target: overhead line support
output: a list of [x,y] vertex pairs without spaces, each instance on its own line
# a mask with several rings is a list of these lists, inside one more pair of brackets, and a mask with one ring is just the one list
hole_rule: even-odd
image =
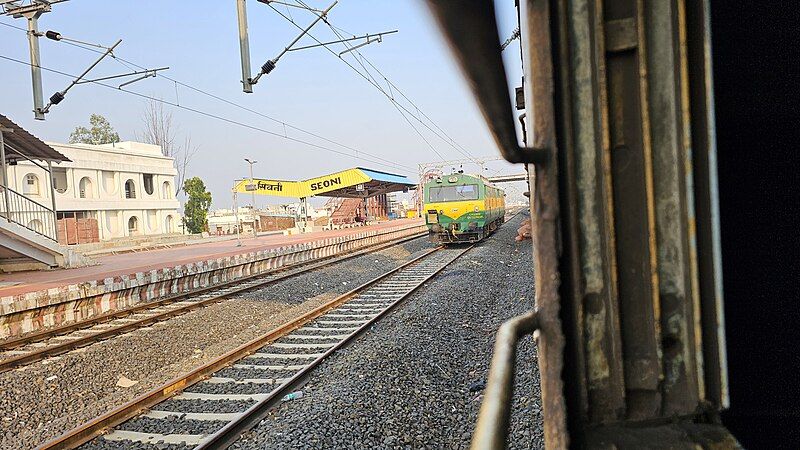
[[28,28],[28,36],[31,66],[31,73],[33,93],[34,109],[35,119],[40,120],[45,120],[45,111],[43,111],[43,100],[42,77],[41,73],[40,60],[38,24],[38,17],[42,14],[42,10],[26,13]]
[[332,4],[319,14],[318,13],[315,20],[304,29],[302,31],[299,35],[274,58],[268,61],[261,67],[261,71],[253,78],[250,81],[251,84],[256,84],[261,77],[262,76],[271,72],[275,68],[278,61],[284,54],[290,51],[291,47],[310,31],[311,28],[316,25],[319,21],[324,19],[327,14],[339,1],[335,0]]
[[237,0],[237,11],[239,34],[243,91],[246,93],[253,93],[250,75],[251,69],[249,47],[249,41],[247,25],[246,0]]
[[115,44],[110,47],[92,64],[74,80],[62,91],[57,92],[51,96],[50,100],[46,106],[40,109],[41,114],[48,113],[51,106],[59,104],[64,98],[69,89],[70,89],[77,84],[95,67],[123,41],[120,38]]

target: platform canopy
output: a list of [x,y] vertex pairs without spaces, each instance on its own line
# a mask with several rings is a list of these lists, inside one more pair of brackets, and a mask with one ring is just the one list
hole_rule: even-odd
[[302,181],[294,181],[254,178],[250,179],[237,180],[233,190],[239,193],[254,193],[260,195],[301,198],[316,196],[332,197],[365,198],[397,191],[405,191],[416,188],[416,184],[404,176],[365,168],[358,167]]
[[29,159],[56,162],[70,162],[68,158],[25,130],[0,113],[0,128],[2,130],[5,147],[6,162],[11,162],[23,159]]

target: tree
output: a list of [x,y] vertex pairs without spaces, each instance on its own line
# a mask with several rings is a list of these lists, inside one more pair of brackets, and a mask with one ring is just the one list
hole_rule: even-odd
[[184,206],[184,224],[191,233],[199,233],[205,230],[207,218],[207,214],[211,205],[212,199],[211,193],[207,191],[204,182],[198,177],[194,177],[186,180],[183,185],[183,189],[188,198]]
[[141,134],[136,134],[137,139],[143,142],[161,146],[163,156],[172,157],[177,171],[176,195],[181,191],[190,161],[199,148],[192,145],[191,137],[186,136],[183,145],[177,144],[177,137],[178,127],[174,125],[172,113],[164,110],[163,103],[155,100],[150,100],[142,115],[142,120],[144,128]]
[[106,118],[101,115],[96,114],[92,114],[89,120],[90,124],[90,128],[79,126],[70,134],[69,143],[104,144],[120,142],[120,138]]

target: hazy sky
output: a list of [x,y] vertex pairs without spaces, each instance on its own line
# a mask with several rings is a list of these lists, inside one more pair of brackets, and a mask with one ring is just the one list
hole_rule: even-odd
[[[187,135],[200,147],[189,168],[189,175],[203,178],[214,197],[214,207],[229,207],[232,180],[248,176],[246,157],[258,160],[254,175],[265,178],[302,179],[357,165],[409,175],[416,181],[416,164],[440,159],[384,95],[323,47],[284,54],[273,72],[263,77],[252,94],[242,93],[235,1],[72,0],[56,5],[38,21],[40,30],[56,30],[66,37],[106,45],[124,39],[114,54],[145,67],[170,66],[165,75],[294,126],[364,152],[388,159],[403,167],[391,168],[353,157],[354,151],[287,128],[287,135],[344,152],[344,156],[171,106],[181,141]],[[467,88],[424,4],[418,0],[341,0],[328,16],[331,23],[353,35],[398,29],[397,33],[359,50],[434,122],[435,126],[418,114],[431,128],[439,127],[472,156],[499,155]],[[76,125],[86,124],[91,113],[103,114],[126,141],[142,129],[142,114],[147,101],[125,92],[90,84],[74,86],[62,103],[52,108],[45,121],[33,120],[30,68],[0,58],[0,111],[44,140],[65,142]],[[283,135],[284,125],[189,90],[159,76],[138,82],[127,89]],[[268,59],[274,58],[300,31],[265,4],[249,0],[250,49],[254,73]],[[43,67],[73,74],[80,73],[98,56],[94,53],[44,38],[40,40]],[[28,61],[26,33],[0,25],[0,55]],[[445,159],[464,159],[464,155],[409,116],[410,121]],[[513,0],[496,1],[501,39],[509,36],[517,24]],[[504,52],[511,85],[518,85],[521,76],[518,40]],[[47,71],[43,73],[45,99],[68,84],[70,78]],[[109,58],[92,71],[90,78],[122,73],[129,69]],[[310,33],[323,41],[338,39],[328,26],[320,22]],[[309,12],[291,8],[291,17],[304,27],[315,18]],[[521,172],[523,168],[497,162],[489,164],[493,171],[505,173]],[[0,17],[0,22],[25,27],[25,20]],[[322,9],[330,3],[312,0],[309,5]],[[352,55],[343,57],[363,72]],[[296,45],[314,44],[307,36]],[[417,115],[415,107],[402,100],[402,104]],[[475,166],[464,166],[465,171],[475,171]],[[285,15],[288,9],[275,5]],[[272,204],[278,200],[258,199]]]

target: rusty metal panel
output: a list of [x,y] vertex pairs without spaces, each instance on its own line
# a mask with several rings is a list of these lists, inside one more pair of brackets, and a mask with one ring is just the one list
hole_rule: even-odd
[[638,43],[636,48],[617,51],[606,49],[606,72],[608,88],[609,127],[618,282],[627,404],[627,418],[637,420],[659,417],[661,399],[659,387],[661,378],[659,306],[657,279],[653,189],[652,182],[652,161],[647,110],[646,65],[644,52],[642,6],[641,1],[630,0],[603,3],[605,22],[634,19],[636,23]]
[[727,408],[729,404],[723,307],[722,274],[717,176],[715,124],[713,93],[709,7],[708,0],[686,3],[686,33],[692,38],[687,40],[687,52],[691,120],[691,135],[693,174],[695,200],[698,270],[700,298],[702,314],[702,339],[706,398],[717,408]]
[[568,1],[569,62],[570,89],[572,96],[572,149],[568,149],[574,159],[575,199],[577,210],[579,252],[581,288],[579,292],[584,351],[586,383],[589,397],[585,412],[589,422],[608,422],[624,418],[625,400],[621,344],[619,329],[619,310],[613,262],[613,224],[611,218],[609,179],[605,170],[605,145],[602,110],[605,106],[600,93],[603,86],[600,76],[603,59],[602,38],[598,43],[597,36],[601,32],[600,21],[594,2],[587,0]]
[[553,155],[557,153],[556,136],[551,33],[549,28],[551,11],[548,1],[525,0],[520,2],[521,30],[527,38],[522,40],[525,77],[525,97],[533,100],[526,102],[526,114],[532,147],[546,149],[551,157],[536,166],[530,177],[533,184],[530,200],[531,208],[532,243],[534,247],[534,274],[536,285],[536,303],[539,319],[538,348],[543,411],[547,418],[544,425],[545,442],[548,449],[565,449],[569,444],[569,437],[566,426],[567,414],[563,393],[564,385],[562,378],[565,342],[560,316],[559,233],[559,214],[558,165]]
[[663,398],[662,415],[690,414],[697,409],[701,377],[695,356],[698,352],[694,310],[697,303],[696,276],[694,261],[694,212],[691,193],[692,186],[686,174],[691,174],[691,149],[688,143],[688,116],[685,112],[688,99],[684,93],[686,87],[683,78],[685,63],[682,48],[685,35],[682,31],[682,0],[674,2],[654,2],[646,9],[647,67],[649,100],[648,105],[651,117],[656,118],[651,124],[658,265],[659,295],[661,306],[661,337],[663,373],[662,392]]
[[[507,111],[512,110],[498,56],[483,53],[497,51],[496,26],[490,3],[428,0],[475,91],[491,129],[508,160],[535,162],[530,173],[539,356],[547,448],[632,443],[651,436],[663,436],[663,445],[678,448],[696,443],[735,445],[721,426],[708,423],[712,410],[727,406],[727,397],[722,310],[707,3],[676,0],[654,3],[641,0],[527,0],[519,1],[525,100],[524,129],[529,131],[531,147],[517,148]],[[496,427],[481,442],[499,442]],[[470,36],[463,32],[471,27],[478,30]]]

